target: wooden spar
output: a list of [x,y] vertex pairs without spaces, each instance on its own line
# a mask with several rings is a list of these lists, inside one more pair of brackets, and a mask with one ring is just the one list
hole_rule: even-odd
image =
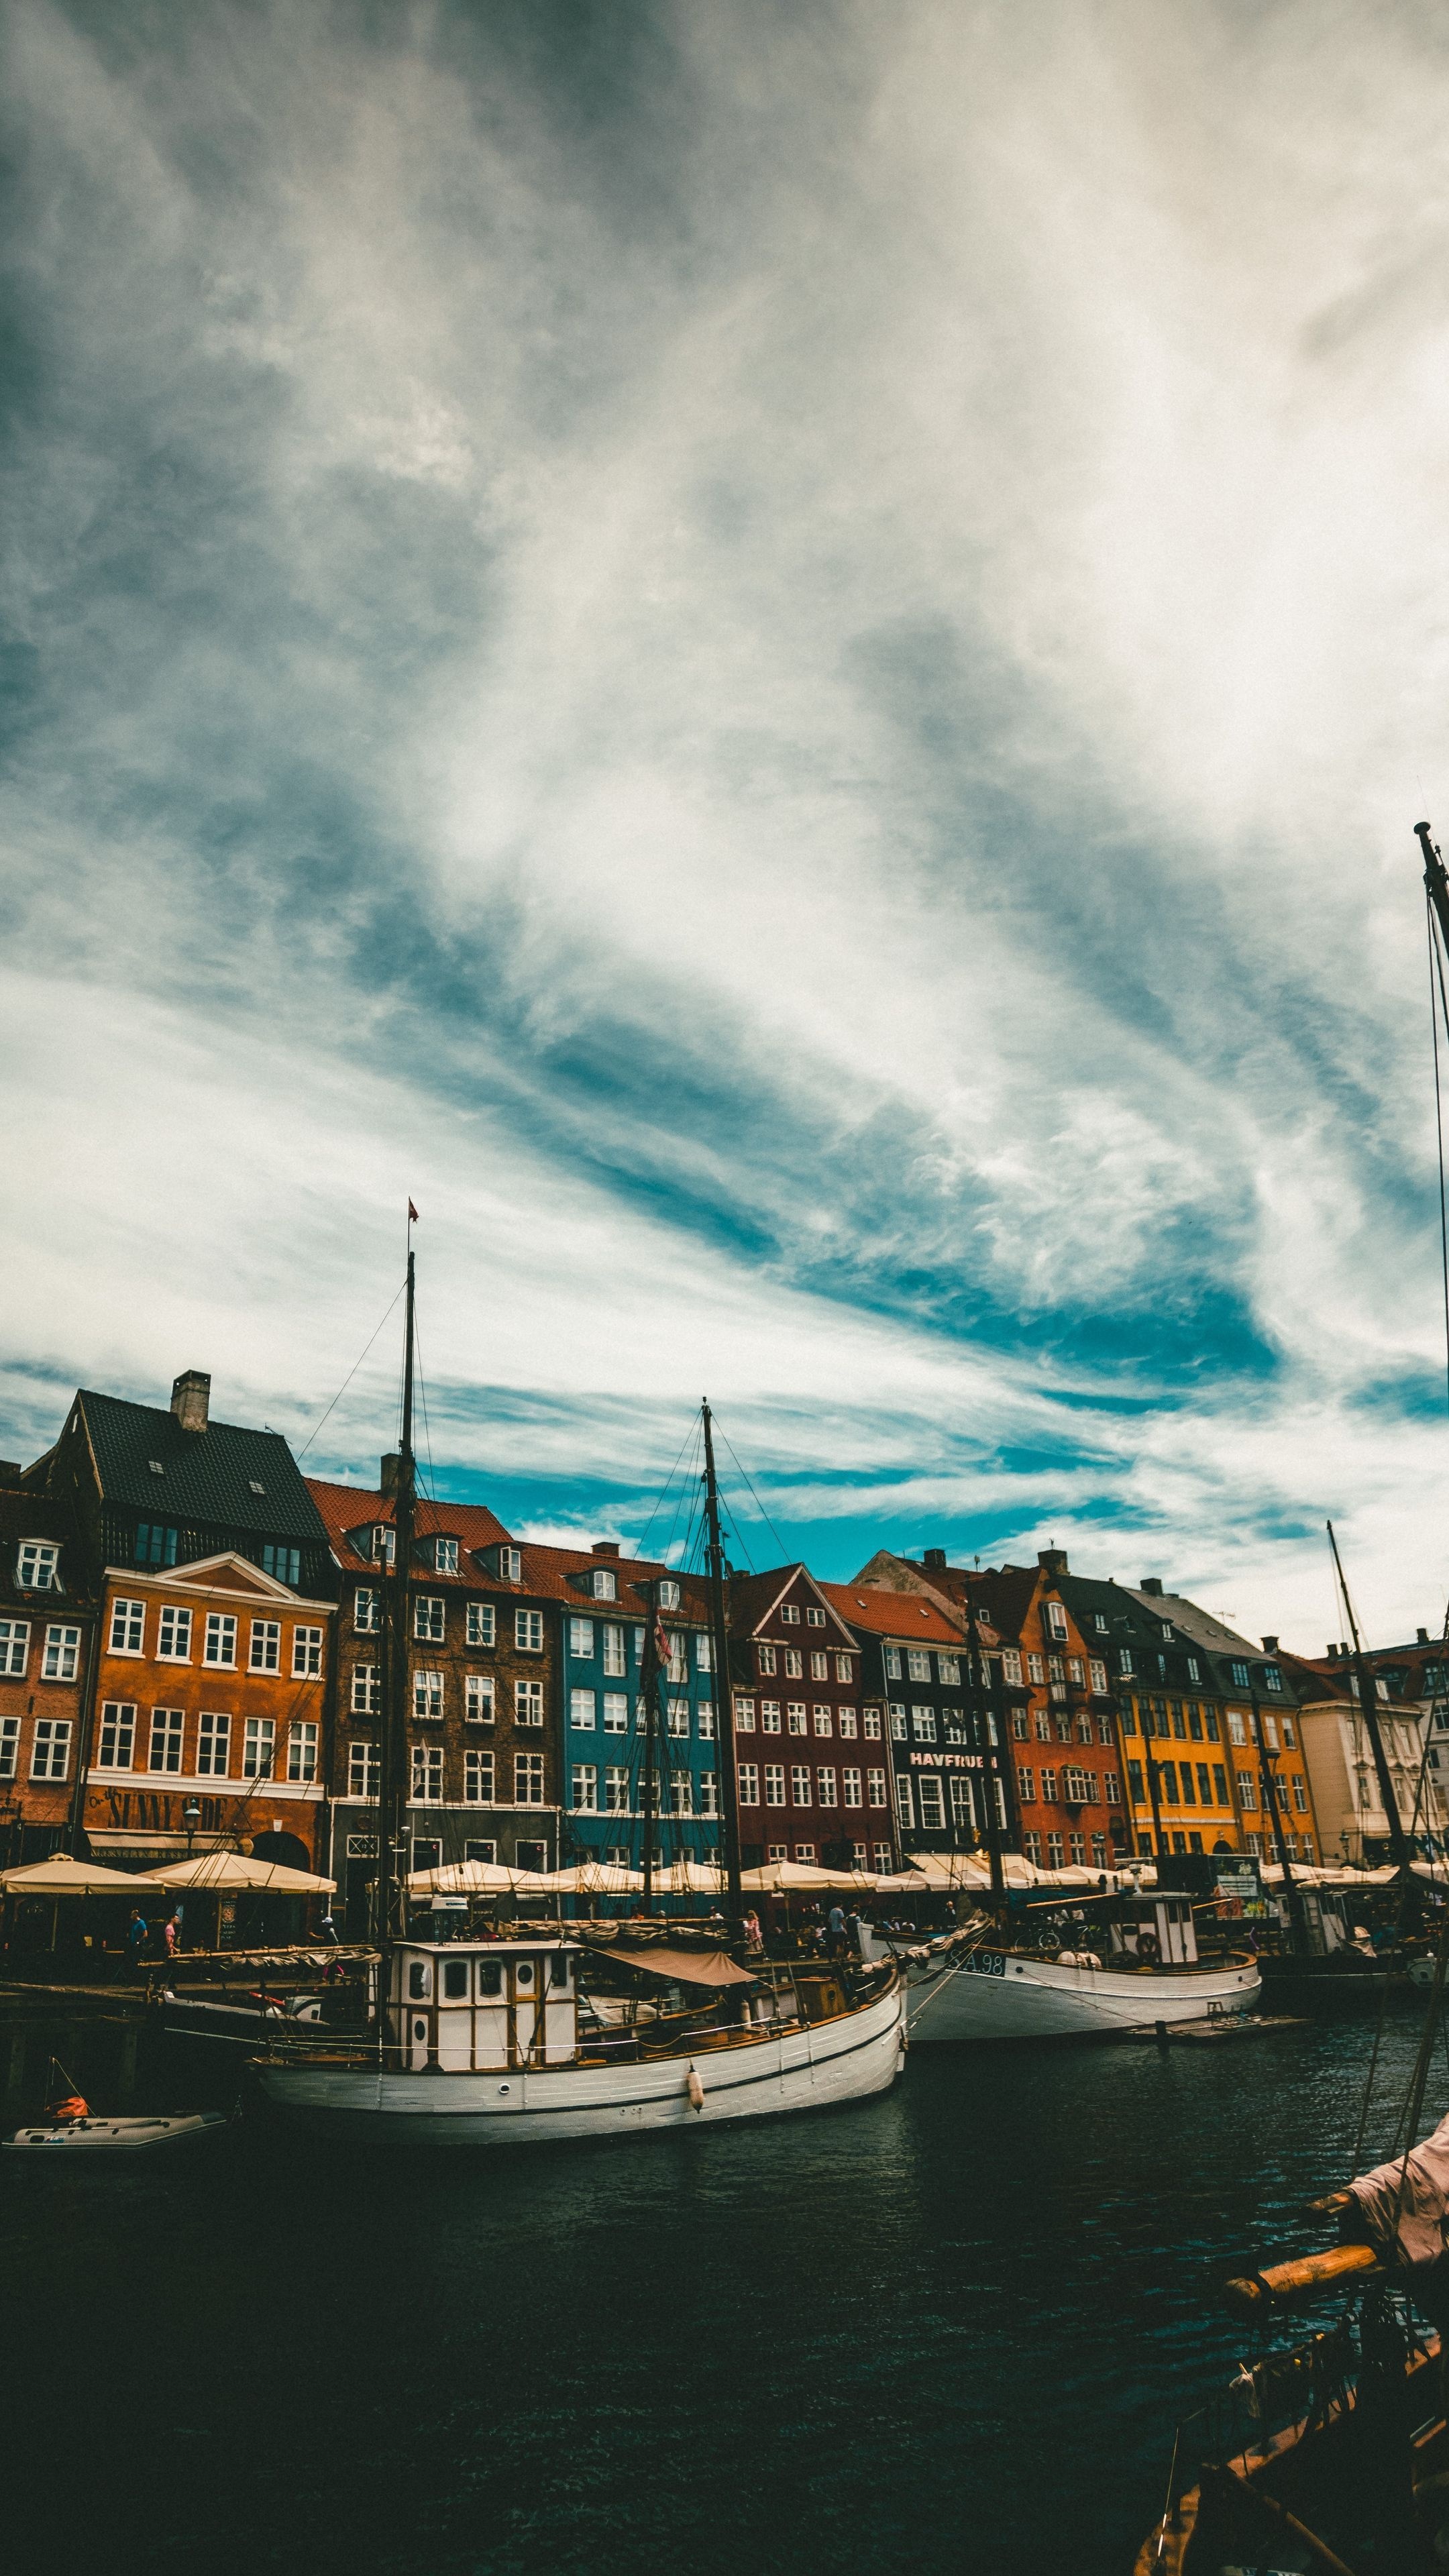
[[656,1813],[657,1795],[656,1728],[661,1666],[657,1650],[656,1633],[660,1616],[657,1583],[645,1587],[649,1610],[640,1680],[640,1691],[645,1727],[644,1765],[641,1783],[641,1863],[643,1878],[643,1904],[646,1915],[652,1911],[654,1863],[658,1842]]
[[707,1563],[710,1594],[719,1803],[730,1919],[738,1922],[743,1916],[739,1822],[737,1801],[733,1700],[724,1573],[724,1558],[712,1434],[712,1411],[706,1399],[701,1408],[704,1444]]
[[1264,1800],[1268,1810],[1272,1835],[1283,1877],[1284,1893],[1294,1934],[1301,1936],[1303,1929],[1302,1899],[1293,1877],[1279,1802],[1280,1784],[1270,1763],[1256,1683],[1250,1684],[1251,1711],[1259,1755]]
[[1396,1868],[1406,1873],[1410,1870],[1411,1854],[1400,1815],[1378,1721],[1376,1679],[1361,1643],[1331,1520],[1327,1528],[1346,1619],[1350,1630],[1360,1711],[1368,1736],[1381,1798],[1387,1822],[1391,1855]]
[[1353,2276],[1384,2271],[1375,2247],[1354,2242],[1264,2268],[1256,2274],[1228,2280],[1224,2292],[1232,2308],[1255,2317],[1348,2281]]
[[374,1936],[379,1950],[378,2001],[380,2043],[385,2050],[390,1948],[402,1932],[402,1885],[399,1865],[406,1810],[408,1747],[407,1709],[410,1671],[410,1577],[416,1513],[415,1467],[413,1444],[415,1317],[415,1257],[409,1240],[406,1283],[405,1349],[402,1424],[393,1518],[394,1552],[391,1584],[383,1586],[386,1603],[379,1741],[378,1853],[374,1893]]

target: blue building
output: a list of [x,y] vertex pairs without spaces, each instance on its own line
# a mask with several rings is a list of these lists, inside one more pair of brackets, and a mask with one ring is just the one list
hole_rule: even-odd
[[657,1854],[665,1864],[681,1857],[713,1863],[720,1842],[715,1683],[707,1589],[702,1577],[673,1571],[661,1562],[623,1558],[616,1543],[601,1542],[585,1553],[530,1546],[530,1581],[548,1587],[558,1603],[562,1747],[561,1864],[599,1858],[638,1868],[642,1858],[646,1737],[642,1685],[647,1628],[655,1612],[671,1653],[660,1682],[655,1721]]

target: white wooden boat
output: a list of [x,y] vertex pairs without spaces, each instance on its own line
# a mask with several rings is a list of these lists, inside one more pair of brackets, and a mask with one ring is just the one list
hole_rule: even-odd
[[7,2150],[35,2151],[71,2157],[90,2154],[128,2153],[191,2141],[229,2126],[225,2115],[215,2112],[166,2116],[85,2117],[24,2127],[2,2142]]
[[907,1961],[907,2025],[913,2046],[993,2039],[1123,2036],[1153,2026],[1212,2020],[1248,2011],[1258,2003],[1263,1986],[1256,1960],[1246,1952],[1206,1961],[1198,1956],[1191,1904],[1186,1896],[1160,1895],[1116,1900],[1109,1947],[1102,1953],[1080,1950],[1047,1955],[990,1932],[913,1954]]
[[902,1981],[893,1962],[851,1973],[824,1965],[773,1970],[764,1979],[716,1953],[640,1950],[628,1963],[707,2000],[632,2028],[579,2027],[579,1971],[585,1950],[567,1939],[538,1937],[502,1943],[401,1941],[392,1953],[388,2022],[378,2047],[344,2055],[281,2039],[251,2066],[261,2096],[277,2113],[333,2135],[407,2146],[482,2146],[557,2143],[771,2115],[860,2100],[888,2089],[901,2069],[905,2047]]

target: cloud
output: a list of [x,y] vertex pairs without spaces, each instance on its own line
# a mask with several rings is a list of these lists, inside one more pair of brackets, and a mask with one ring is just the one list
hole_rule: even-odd
[[[77,1377],[147,1392],[198,1359],[248,1408],[306,1437],[393,1294],[403,1194],[424,1204],[434,1464],[516,1499],[531,1528],[638,1527],[707,1384],[781,1529],[841,1572],[879,1526],[996,1552],[1066,1534],[1084,1563],[1154,1549],[1267,1628],[1322,1627],[1318,1521],[1341,1515],[1375,1630],[1432,1617],[1443,1583],[1433,1146],[1412,820],[1443,791],[1445,45],[1414,7],[1051,11],[815,5],[408,11],[164,6],[142,20],[22,1],[13,20],[5,697],[9,946],[9,1441],[38,1445]],[[331,1468],[360,1468],[390,1434],[385,1337],[317,1441]]]

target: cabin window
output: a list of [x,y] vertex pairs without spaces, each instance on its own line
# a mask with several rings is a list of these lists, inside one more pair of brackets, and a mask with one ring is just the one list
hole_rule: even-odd
[[503,1992],[503,1964],[497,1960],[480,1960],[478,1964],[478,1991],[480,1998],[485,1996],[496,1997]]
[[554,1987],[566,1987],[569,1981],[569,1960],[567,1954],[560,1952],[551,1957],[549,1967],[549,1984]]
[[534,1982],[534,1963],[530,1960],[522,1960],[517,1963],[516,1974],[516,1984],[520,1991],[532,1989]]
[[412,1961],[409,1966],[408,1991],[411,2000],[426,2000],[430,1992],[430,1973],[428,1963],[421,1961]]
[[450,1960],[443,1964],[443,1994],[445,2000],[458,2001],[467,1999],[469,1988],[469,1963],[465,1960]]

